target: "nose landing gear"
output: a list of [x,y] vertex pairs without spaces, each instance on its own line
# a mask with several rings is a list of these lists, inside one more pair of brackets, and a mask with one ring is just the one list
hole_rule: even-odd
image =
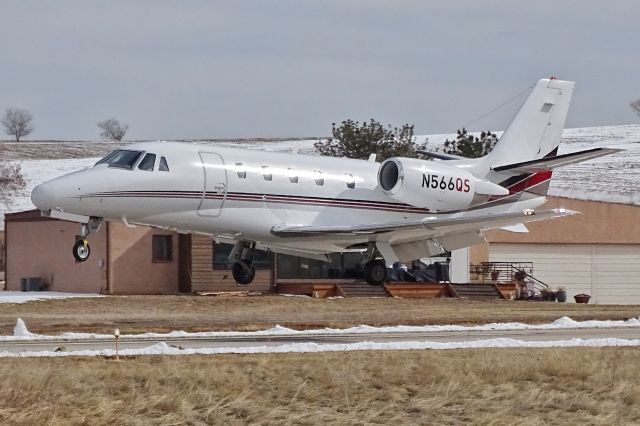
[[87,224],[82,224],[81,231],[81,237],[77,240],[73,246],[72,252],[76,262],[83,262],[87,260],[90,256],[91,251],[86,237],[90,234],[98,231],[102,223],[102,218],[91,218]]
[[89,258],[90,254],[90,248],[86,239],[87,238],[82,238],[77,240],[73,247],[73,256],[77,262],[84,262]]

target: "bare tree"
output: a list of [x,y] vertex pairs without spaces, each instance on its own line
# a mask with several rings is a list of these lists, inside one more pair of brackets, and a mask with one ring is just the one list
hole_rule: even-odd
[[639,115],[640,115],[640,98],[639,98],[629,104],[633,111],[634,111]]
[[112,118],[101,121],[96,124],[102,131],[100,134],[100,136],[106,139],[116,140],[120,141],[126,133],[129,127],[127,124],[121,124],[117,119]]
[[29,111],[17,108],[8,108],[3,116],[2,123],[5,127],[8,135],[14,136],[16,141],[19,141],[21,137],[26,136],[31,133],[34,129],[31,123],[33,116]]

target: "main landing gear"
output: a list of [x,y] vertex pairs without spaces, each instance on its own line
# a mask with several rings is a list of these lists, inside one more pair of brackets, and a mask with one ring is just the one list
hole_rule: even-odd
[[363,276],[366,282],[372,285],[380,286],[384,283],[387,277],[387,269],[384,260],[377,258],[377,251],[374,244],[372,242],[364,253],[362,262],[363,264]]
[[102,223],[102,218],[91,218],[87,224],[82,224],[80,237],[73,246],[72,252],[76,262],[83,262],[87,260],[90,256],[91,251],[87,240],[87,236],[98,231]]
[[233,260],[232,270],[233,278],[238,284],[247,285],[251,283],[255,277],[255,268],[253,262],[255,247],[255,242],[251,243],[243,242],[237,242],[229,256],[229,260]]

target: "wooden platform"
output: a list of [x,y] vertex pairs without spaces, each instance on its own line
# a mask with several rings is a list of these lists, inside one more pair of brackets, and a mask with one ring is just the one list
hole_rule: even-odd
[[294,282],[278,283],[275,290],[280,294],[306,295],[316,297],[334,297],[338,296],[347,297],[389,297],[412,298],[426,298],[449,297],[453,296],[448,289],[447,284],[443,283],[434,283],[398,282],[388,283],[383,286],[372,286],[363,281],[358,282],[348,281],[338,282]]
[[449,297],[451,296],[446,283],[433,283],[399,282],[385,284],[385,287],[390,295],[394,297],[407,298],[428,298]]

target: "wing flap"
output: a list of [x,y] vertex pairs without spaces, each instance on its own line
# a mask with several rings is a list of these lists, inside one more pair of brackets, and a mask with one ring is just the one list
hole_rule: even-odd
[[363,225],[296,226],[277,225],[272,228],[271,233],[276,236],[293,238],[299,237],[333,235],[352,236],[363,235],[380,234],[397,231],[410,231],[414,230],[429,231],[434,234],[455,233],[476,229],[480,232],[488,229],[505,227],[530,222],[578,214],[579,212],[563,209],[551,209],[538,211],[532,210],[494,214],[480,214],[471,216],[440,218],[433,216],[411,221],[393,222]]

